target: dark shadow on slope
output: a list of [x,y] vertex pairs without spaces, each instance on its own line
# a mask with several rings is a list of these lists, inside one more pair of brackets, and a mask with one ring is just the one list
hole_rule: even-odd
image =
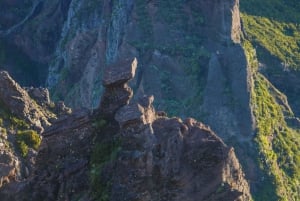
[[46,64],[41,64],[31,60],[28,56],[17,47],[13,44],[7,42],[0,38],[0,69],[8,71],[16,80],[19,83],[23,86],[33,86],[35,87],[44,86],[44,82],[46,79],[47,69],[44,65]]

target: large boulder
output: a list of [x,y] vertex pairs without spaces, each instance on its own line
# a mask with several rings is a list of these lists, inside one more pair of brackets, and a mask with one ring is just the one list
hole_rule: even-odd
[[127,82],[134,77],[137,66],[137,62],[136,57],[132,59],[126,59],[116,63],[108,67],[107,68],[104,74],[103,80],[103,84],[105,88],[105,90],[100,103],[100,113],[108,118],[113,119],[115,112],[121,107],[129,103],[129,100],[133,97],[133,93],[132,89],[128,86]]

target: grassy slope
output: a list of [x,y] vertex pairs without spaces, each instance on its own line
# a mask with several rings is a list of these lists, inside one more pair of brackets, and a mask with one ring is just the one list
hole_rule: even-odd
[[294,69],[300,69],[300,1],[296,0],[266,0],[262,1],[258,0],[241,0],[241,8],[244,27],[248,38],[254,43],[263,47],[273,55],[281,60],[283,64]]
[[[255,50],[252,45],[259,45],[263,47],[274,56],[281,60],[284,67],[300,70],[300,27],[296,22],[300,22],[300,2],[296,1],[272,0],[258,1],[260,0],[241,0],[242,17],[248,41],[244,41],[244,48],[247,54],[247,58],[252,68],[253,72],[254,87],[252,93],[252,103],[257,123],[257,134],[255,138],[259,153],[259,162],[260,166],[264,171],[268,180],[258,194],[254,196],[256,200],[276,200],[295,201],[300,200],[300,132],[287,126],[284,118],[287,113],[278,102],[278,96],[283,96],[280,92],[276,91],[272,85],[263,75],[258,72],[258,64]],[[290,112],[288,115],[294,115]]]

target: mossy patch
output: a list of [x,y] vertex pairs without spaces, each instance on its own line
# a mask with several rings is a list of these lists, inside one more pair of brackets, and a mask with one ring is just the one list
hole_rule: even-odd
[[25,130],[23,131],[19,130],[16,135],[16,139],[18,148],[22,156],[25,157],[27,156],[29,148],[32,148],[36,150],[39,148],[41,142],[41,138],[40,137],[37,133],[36,131],[32,130]]

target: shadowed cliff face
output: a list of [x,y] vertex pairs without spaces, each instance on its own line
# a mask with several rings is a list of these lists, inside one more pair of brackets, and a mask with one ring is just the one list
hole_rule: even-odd
[[[234,42],[239,42],[240,28],[238,1],[234,0],[214,1],[199,1],[179,2],[166,1],[162,2],[156,1],[132,1],[128,0],[108,1],[99,1],[74,0],[70,1],[28,1],[28,9],[22,8],[23,19],[12,21],[10,28],[4,26],[2,32],[9,33],[6,37],[25,52],[31,60],[49,65],[49,71],[47,83],[53,90],[56,98],[65,99],[68,104],[77,107],[97,107],[103,90],[100,84],[103,70],[106,65],[128,56],[135,56],[139,58],[141,66],[133,88],[139,91],[137,95],[150,92],[156,94],[159,108],[167,108],[173,114],[187,115],[192,109],[188,107],[185,111],[179,108],[183,105],[187,105],[190,101],[200,106],[208,68],[210,53],[217,51],[215,45],[230,45]],[[155,80],[156,84],[149,85],[149,80]],[[195,86],[189,91],[184,90],[189,86]],[[206,41],[214,41],[213,44],[207,44]],[[194,116],[199,117],[196,111]],[[8,32],[11,27],[15,28]],[[45,68],[44,64],[40,68]],[[13,5],[7,4],[8,7]]]
[[[252,117],[249,102],[250,81],[246,60],[242,49],[239,44],[240,36],[240,22],[238,6],[238,1],[202,1],[176,2],[166,1],[162,2],[152,1],[129,1],[123,0],[111,2],[105,1],[95,1],[91,2],[74,0],[69,5],[67,18],[63,25],[60,39],[50,66],[47,83],[52,89],[56,98],[62,98],[70,105],[74,107],[97,107],[103,90],[100,84],[104,69],[114,61],[131,56],[137,57],[140,62],[140,68],[137,73],[137,77],[131,84],[137,97],[147,94],[154,94],[157,101],[156,106],[160,109],[165,109],[172,115],[186,116],[191,115],[208,123],[224,137],[237,135],[241,133],[248,138],[252,133]],[[214,72],[215,65],[214,61],[219,62],[221,70],[219,74]],[[212,99],[219,100],[219,104],[213,104]],[[215,90],[215,86],[219,82],[219,88]]]

